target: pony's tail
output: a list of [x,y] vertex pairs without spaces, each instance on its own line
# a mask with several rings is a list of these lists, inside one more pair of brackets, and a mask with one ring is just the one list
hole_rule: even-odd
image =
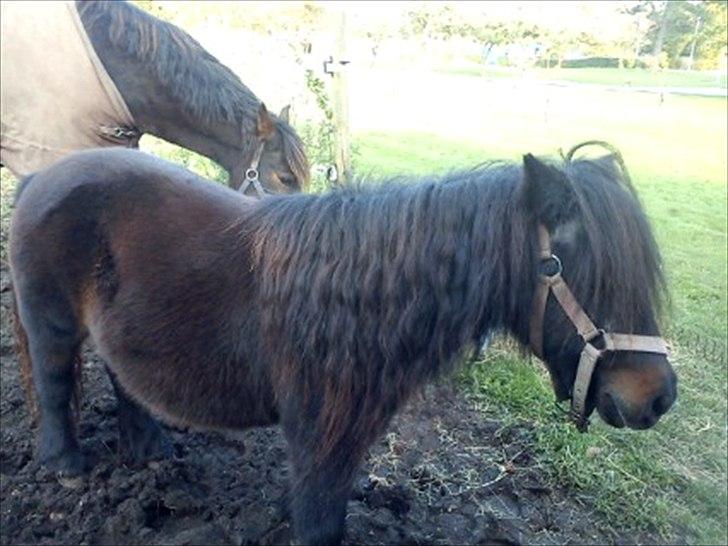
[[[16,295],[11,287],[13,307],[13,323],[15,339],[15,348],[19,363],[20,382],[23,389],[30,418],[33,425],[37,425],[39,421],[39,409],[33,379],[32,361],[30,355],[28,338],[27,333],[20,319]],[[80,413],[80,408],[82,397],[82,360],[78,348],[74,356],[73,373],[73,392],[71,402],[71,413],[73,422],[77,424]]]
[[33,383],[32,364],[29,349],[28,339],[26,331],[20,320],[16,295],[13,290],[12,296],[13,306],[12,308],[16,353],[18,358],[21,385],[23,389],[28,410],[32,423],[37,425],[38,419],[38,406]]

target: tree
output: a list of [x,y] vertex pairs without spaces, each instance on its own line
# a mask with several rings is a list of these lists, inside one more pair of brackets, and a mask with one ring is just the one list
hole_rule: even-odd
[[728,2],[722,1],[707,1],[701,3],[699,16],[701,23],[695,39],[695,47],[694,52],[695,58],[700,60],[700,65],[705,68],[716,68],[719,64],[720,57],[725,54],[728,38]]
[[629,7],[626,11],[637,18],[641,17],[648,21],[646,32],[640,53],[650,53],[656,62],[667,63],[673,66],[678,66],[680,57],[691,52],[706,65],[715,65],[726,43],[726,14],[727,4],[724,0],[674,1],[641,0]]

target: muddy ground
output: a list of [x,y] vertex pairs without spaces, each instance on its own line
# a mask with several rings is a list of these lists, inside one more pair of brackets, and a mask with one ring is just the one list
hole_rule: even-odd
[[[0,414],[0,544],[288,544],[293,539],[286,501],[288,472],[285,443],[278,428],[250,430],[234,441],[217,434],[170,431],[176,458],[132,469],[118,461],[114,397],[110,384],[93,353],[86,350],[85,392],[80,431],[82,445],[94,466],[79,488],[66,488],[33,461],[34,443],[18,378],[17,363],[12,344],[7,268],[3,263],[0,280],[2,316],[0,347],[2,351]],[[386,435],[372,449],[358,476],[348,507],[346,544],[517,544],[656,543],[650,536],[624,536],[598,519],[585,500],[572,492],[550,488],[533,455],[528,429],[506,428],[498,420],[479,411],[453,384],[444,383],[416,398],[395,420]]]

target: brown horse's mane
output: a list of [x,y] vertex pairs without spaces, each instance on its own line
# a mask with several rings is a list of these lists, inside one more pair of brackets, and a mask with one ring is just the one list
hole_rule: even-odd
[[[526,341],[531,299],[536,281],[536,221],[526,213],[520,189],[523,171],[520,165],[495,163],[441,177],[414,181],[391,180],[374,184],[356,184],[319,196],[305,195],[267,198],[243,226],[242,244],[254,245],[256,269],[266,331],[284,333],[266,348],[282,360],[298,362],[289,372],[302,376],[289,384],[308,385],[325,384],[322,404],[336,408],[321,415],[360,412],[368,419],[339,419],[366,427],[378,421],[372,414],[388,406],[367,407],[381,393],[396,392],[401,401],[416,378],[426,381],[452,365],[463,351],[492,331],[508,329],[522,341]],[[638,201],[612,158],[571,160],[557,168],[568,179],[572,195],[567,201],[558,196],[544,205],[579,217],[586,228],[584,257],[567,274],[586,308],[605,310],[623,324],[638,323],[659,299],[663,282],[658,250]],[[369,434],[364,428],[351,431],[329,431],[325,438],[339,439],[349,434]],[[366,385],[372,392],[352,401],[357,385]]]
[[153,70],[161,83],[177,99],[191,110],[193,114],[208,122],[219,120],[251,124],[251,130],[260,101],[252,91],[244,85],[234,73],[208,52],[190,35],[173,24],[157,19],[127,2],[87,1],[76,1],[77,10],[89,28],[100,25],[107,29],[110,41],[129,55]]
[[[87,28],[98,25],[107,30],[110,42],[128,55],[152,70],[160,82],[175,100],[192,115],[208,123],[223,121],[238,123],[246,134],[255,132],[258,109],[261,101],[232,71],[207,51],[186,32],[174,25],[156,18],[125,1],[86,1],[76,0],[76,7]],[[282,140],[284,154],[294,175],[300,180],[308,180],[309,174],[303,143],[289,124],[275,116],[275,123]]]

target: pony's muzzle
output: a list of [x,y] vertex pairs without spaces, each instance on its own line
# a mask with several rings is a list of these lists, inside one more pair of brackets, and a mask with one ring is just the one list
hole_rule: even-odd
[[656,424],[659,420],[673,405],[677,397],[677,378],[674,372],[668,365],[667,370],[658,370],[650,375],[653,380],[636,378],[635,374],[628,370],[619,371],[614,381],[608,381],[598,394],[597,409],[603,420],[609,424],[618,428],[625,426],[633,429],[642,430],[650,428]]

